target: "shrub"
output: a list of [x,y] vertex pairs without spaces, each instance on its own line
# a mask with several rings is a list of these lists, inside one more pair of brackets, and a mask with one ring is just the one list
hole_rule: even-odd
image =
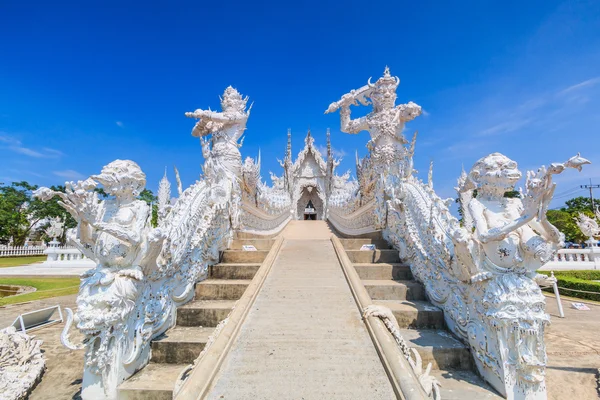
[[[555,272],[555,276],[557,279],[557,283],[560,289],[561,294],[572,297],[597,301],[600,301],[600,282],[593,282],[596,280],[600,280],[600,271],[596,270],[583,270],[581,271],[561,271]],[[543,290],[552,292],[554,290],[551,287]],[[540,273],[547,274],[547,271],[540,271]],[[593,293],[583,293],[578,291],[591,292]],[[574,291],[568,289],[578,290]]]

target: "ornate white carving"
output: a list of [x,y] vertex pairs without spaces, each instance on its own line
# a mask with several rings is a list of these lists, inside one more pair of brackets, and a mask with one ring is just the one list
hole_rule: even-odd
[[[369,131],[371,138],[367,146],[370,151],[370,157],[374,160],[376,165],[389,166],[402,160],[406,152],[404,146],[407,142],[402,133],[405,123],[412,120],[421,114],[421,107],[412,102],[396,106],[396,89],[400,82],[399,77],[392,77],[388,68],[386,67],[383,76],[373,84],[369,80],[367,85],[344,95],[339,101],[332,103],[326,111],[328,113],[340,110],[341,130],[346,133],[355,134],[365,130]],[[372,103],[373,111],[364,117],[350,120],[351,113],[350,106],[359,104],[368,105]]]
[[242,197],[244,201],[248,201],[258,205],[258,196],[259,184],[261,180],[260,175],[260,151],[259,153],[257,161],[249,157],[246,158],[242,167]]
[[[432,167],[426,184],[415,178],[412,159],[416,140],[416,132],[409,148],[401,133],[404,123],[419,115],[421,110],[414,102],[394,108],[395,92],[399,80],[391,78],[387,70],[379,81],[342,96],[342,100],[331,104],[327,113],[340,109],[342,130],[353,134],[367,129],[371,133],[370,154],[357,165],[361,196],[374,196],[374,201],[352,212],[352,216],[366,209],[372,210],[375,228],[382,228],[384,237],[400,251],[401,258],[410,262],[413,276],[425,285],[430,302],[443,309],[448,327],[471,346],[480,373],[500,392],[510,399],[545,399],[544,373],[546,358],[543,336],[548,317],[543,296],[536,281],[552,279],[534,272],[551,259],[564,240],[560,232],[547,221],[546,212],[556,187],[551,177],[567,168],[578,168],[590,162],[577,155],[564,163],[556,163],[527,174],[526,191],[520,197],[504,198],[506,192],[514,190],[514,185],[521,176],[515,163],[497,152],[479,160],[468,175],[464,171],[459,181],[459,198],[463,213],[463,225],[447,210],[453,199],[442,200],[433,190]],[[362,118],[350,120],[350,105],[369,104],[368,98],[374,102],[373,112]],[[340,221],[351,216],[341,208],[331,208],[329,220],[339,229]]]
[[[551,176],[569,167],[579,168],[588,161],[576,157],[563,164],[553,164],[547,169],[543,167],[536,173],[528,172],[527,191],[521,198],[505,198],[503,193],[514,190],[514,184],[521,176],[514,162],[499,154],[495,153],[478,161],[467,177],[463,176],[459,181],[465,226],[460,226],[459,221],[449,213],[448,206],[452,200],[444,201],[435,194],[432,185],[418,181],[413,177],[397,180],[386,191],[395,195],[388,201],[389,213],[384,236],[400,250],[402,258],[410,260],[413,273],[425,286],[430,300],[443,310],[448,327],[471,346],[479,371],[496,389],[509,398],[545,398],[544,370],[546,359],[543,337],[545,324],[550,320],[544,311],[545,301],[537,284],[535,271],[551,258],[562,242],[561,234],[547,221],[545,214],[554,190]],[[468,197],[464,191],[472,191]]]
[[34,339],[28,335],[20,331],[16,331],[15,327],[9,327],[4,329],[0,330],[0,399],[5,400],[17,400],[26,399],[35,386],[41,378],[45,369],[45,360],[41,348],[42,341]]
[[169,181],[167,177],[166,168],[165,169],[165,173],[159,184],[157,197],[158,199],[158,220],[160,221],[164,220],[167,215],[170,211],[171,207],[171,186]]
[[[589,238],[588,242],[593,246],[596,246],[597,241],[593,237],[600,235],[600,227],[596,219],[589,217],[583,213],[580,212],[578,216],[575,219],[577,225],[583,234]],[[600,221],[600,208],[596,210],[596,218]]]
[[271,235],[280,232],[291,219],[292,215],[289,207],[278,214],[269,214],[249,203],[244,202],[242,205],[242,218],[243,230],[246,232],[267,235]]
[[[249,111],[245,111],[246,102],[235,89],[228,87],[222,99],[223,113],[199,110],[187,115],[199,119],[192,133],[202,139],[205,178],[180,193],[178,200],[170,207],[170,185],[165,177],[159,186],[159,227],[150,227],[151,211],[147,203],[135,199],[145,186],[145,176],[137,164],[131,161],[116,160],[103,168],[102,173],[83,181],[66,183],[66,193],[59,193],[46,188],[39,189],[35,194],[44,201],[56,195],[62,199],[60,203],[78,222],[77,230],[68,237],[85,255],[98,262],[95,268],[82,275],[77,304],[77,326],[85,336],[83,344],[77,345],[70,343],[67,333],[73,319],[70,310],[62,342],[70,348],[85,348],[85,362],[82,395],[83,399],[116,398],[118,384],[144,366],[149,360],[151,339],[161,334],[175,323],[176,307],[192,299],[194,284],[207,276],[208,265],[218,263],[219,251],[224,249],[241,219],[241,190],[239,182],[241,166],[237,141],[244,130]],[[106,192],[115,198],[101,201],[93,190],[98,184],[102,184]]]
[[50,223],[49,227],[45,229],[45,232],[47,236],[51,238],[53,242],[56,241],[56,238],[61,236],[64,230],[64,224],[59,217],[55,217],[55,218],[50,219]]
[[433,364],[429,362],[424,372],[422,366],[422,359],[417,350],[413,348],[409,348],[404,339],[401,335],[399,326],[396,318],[391,310],[385,306],[372,304],[366,307],[363,311],[363,319],[371,316],[380,318],[392,335],[397,343],[404,356],[408,361],[412,369],[419,381],[426,394],[435,400],[441,400],[440,387],[440,383],[434,376],[430,375]]
[[373,232],[376,230],[374,224],[376,217],[376,204],[374,200],[364,206],[349,214],[347,214],[343,207],[330,207],[329,210],[328,219],[337,230],[342,233],[348,235],[358,235]]

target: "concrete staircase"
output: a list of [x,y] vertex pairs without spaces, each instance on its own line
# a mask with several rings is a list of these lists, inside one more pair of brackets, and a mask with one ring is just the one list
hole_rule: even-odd
[[[387,307],[391,309],[401,329],[401,333],[409,346],[417,349],[423,360],[424,367],[431,361],[434,375],[442,383],[442,399],[485,399],[500,398],[474,371],[474,365],[469,347],[457,339],[452,333],[445,329],[444,312],[427,301],[424,287],[413,278],[409,265],[401,262],[397,251],[393,249],[380,237],[340,239],[349,258],[373,302]],[[377,250],[359,250],[364,244],[374,244]]]
[[[176,325],[152,342],[151,362],[119,387],[119,399],[172,400],[174,386],[179,374],[200,355],[215,327],[228,316],[238,299],[242,296],[267,255],[275,239],[254,239],[234,239],[229,249],[223,252],[220,263],[210,267],[208,279],[196,284],[194,300],[177,309]],[[242,251],[242,245],[253,245],[258,251]]]

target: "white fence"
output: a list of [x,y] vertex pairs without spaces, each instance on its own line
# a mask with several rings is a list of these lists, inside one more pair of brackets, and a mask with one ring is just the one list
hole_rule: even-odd
[[600,247],[589,247],[582,249],[562,249],[554,256],[553,260],[544,265],[540,270],[548,271],[571,270],[591,270],[600,269]]
[[0,257],[6,257],[27,256],[44,255],[44,251],[48,248],[45,246],[19,246],[15,247],[11,246],[4,246],[0,248]]

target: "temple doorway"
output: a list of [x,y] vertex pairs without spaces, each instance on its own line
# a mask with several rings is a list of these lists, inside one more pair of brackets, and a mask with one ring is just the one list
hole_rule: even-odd
[[317,218],[316,211],[312,202],[310,199],[304,210],[304,220],[316,220]]
[[298,201],[297,206],[297,214],[300,220],[315,220],[322,219],[323,213],[323,203],[318,195],[318,191],[317,187],[313,186],[308,186],[303,188],[302,193]]

